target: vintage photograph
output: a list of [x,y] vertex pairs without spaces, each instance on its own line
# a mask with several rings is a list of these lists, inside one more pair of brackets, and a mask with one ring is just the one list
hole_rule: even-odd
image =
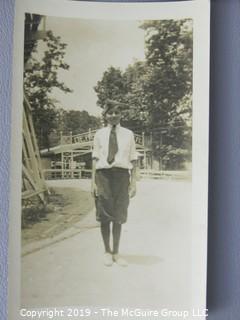
[[[24,16],[24,29],[22,79],[23,83],[21,114],[22,118],[21,198],[20,307],[25,316],[31,316],[26,310],[73,306],[80,308],[67,310],[78,316],[91,317],[93,308],[101,310],[107,307],[113,310],[124,308],[125,316],[130,316],[126,308],[146,310],[170,310],[164,319],[171,319],[184,315],[176,312],[192,312],[193,292],[193,189],[194,107],[194,19],[190,17],[181,18],[137,19],[98,19],[49,15],[25,11]],[[148,316],[140,312],[134,318]]]
[[[192,20],[124,21],[105,21],[74,19],[45,16],[26,13],[25,20],[24,65],[23,154],[22,231],[22,302],[24,306],[41,306],[61,304],[106,305],[156,306],[171,294],[171,302],[182,306],[189,298],[189,267],[191,238],[190,227],[192,113]],[[175,267],[179,272],[171,280]],[[118,267],[127,267],[124,271]]]

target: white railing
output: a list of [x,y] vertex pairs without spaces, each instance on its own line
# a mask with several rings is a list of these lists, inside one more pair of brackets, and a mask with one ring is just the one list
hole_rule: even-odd
[[44,169],[43,171],[45,179],[48,180],[67,179],[74,179],[91,178],[92,174],[92,170],[88,169]]
[[90,129],[89,132],[86,132],[81,134],[73,135],[72,138],[72,143],[77,143],[92,142],[94,138],[94,136],[96,132],[96,130],[92,131]]
[[187,171],[183,171],[167,170],[159,170],[145,169],[141,169],[140,172],[141,177],[144,178],[161,179],[165,178],[172,179],[191,179],[191,172]]
[[[82,134],[72,135],[62,135],[61,138],[61,145],[70,144],[80,143],[84,143],[93,142],[96,131],[97,130],[89,130],[88,132],[80,133]],[[144,134],[140,135],[138,134],[134,134],[136,144],[142,146],[144,146]]]
[[[62,179],[78,179],[91,178],[92,174],[92,170],[90,169],[63,169],[59,168],[61,169],[47,169],[43,170],[45,179],[49,180]],[[140,169],[138,175],[140,178],[159,179],[181,179],[185,180],[187,179],[191,179],[191,173],[188,171],[175,171],[144,169]]]

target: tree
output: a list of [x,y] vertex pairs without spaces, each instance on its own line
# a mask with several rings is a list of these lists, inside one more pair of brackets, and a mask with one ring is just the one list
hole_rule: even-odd
[[[147,105],[151,115],[151,123],[153,129],[159,128],[159,131],[155,130],[153,139],[155,156],[160,156],[165,162],[166,167],[176,168],[181,166],[184,160],[189,160],[191,145],[191,133],[189,129],[192,110],[191,98],[192,94],[192,20],[173,20],[151,21],[144,22],[141,27],[145,30],[146,34],[145,40],[146,50],[146,61],[147,65],[151,71],[146,86],[146,90],[151,93],[147,95],[148,102]],[[166,140],[163,142],[163,135]]]
[[97,129],[101,127],[101,119],[90,114],[85,110],[82,111],[78,110],[70,110],[68,111],[61,108],[58,110],[56,122],[58,126],[54,129],[49,136],[49,141],[50,147],[52,147],[60,144],[61,133],[64,135],[70,135],[70,131],[74,135],[90,131],[89,129],[93,130]]
[[103,108],[106,100],[108,99],[112,99],[123,102],[123,98],[126,94],[127,93],[126,84],[123,77],[122,71],[120,69],[110,66],[103,74],[103,76],[101,80],[97,82],[97,84],[94,88],[94,89],[97,94],[98,98],[97,105]]
[[112,99],[120,102],[126,106],[122,108],[122,115],[123,113],[122,123],[126,126],[136,131],[142,132],[144,128],[147,129],[147,125],[148,117],[146,111],[146,104],[145,106],[146,94],[144,89],[144,85],[146,81],[147,73],[146,66],[145,62],[135,61],[134,65],[129,65],[125,71],[112,67],[111,67],[105,71],[101,80],[97,84],[94,89],[97,94],[98,98],[97,104],[102,108],[103,108],[107,99]]
[[69,111],[63,111],[62,120],[62,129],[63,133],[67,134],[71,131],[73,135],[81,133],[87,132],[89,129],[94,130],[100,127],[101,125],[101,119],[91,115],[86,111],[71,110]]
[[24,71],[24,89],[32,108],[33,121],[38,141],[40,148],[49,148],[49,134],[57,127],[58,111],[56,106],[57,102],[52,95],[53,88],[57,88],[66,93],[72,92],[63,82],[61,82],[58,77],[58,69],[69,70],[69,65],[64,62],[65,50],[67,45],[61,42],[61,38],[54,36],[50,30],[42,41],[47,46],[42,59],[37,55],[38,47],[35,47]]
[[152,135],[152,146],[154,157],[161,160],[165,167],[174,169],[181,168],[184,161],[189,160],[191,156],[191,125],[192,103],[191,99],[192,95],[192,24],[191,20],[177,20],[145,21],[141,26],[145,31],[146,61],[136,61],[127,67],[125,71],[118,70],[112,67],[105,71],[102,78],[97,84],[95,88],[98,98],[98,106],[103,107],[107,98],[115,99],[121,102],[125,103],[126,107],[123,111],[123,124],[130,128],[137,133],[144,132]]
[[124,111],[123,116],[123,124],[135,131],[136,133],[147,132],[149,128],[150,122],[149,111],[147,105],[147,97],[148,93],[145,88],[148,81],[149,72],[148,67],[145,62],[139,61],[135,61],[133,64],[128,66],[125,71],[123,75],[127,90],[127,93],[123,99],[127,107]]

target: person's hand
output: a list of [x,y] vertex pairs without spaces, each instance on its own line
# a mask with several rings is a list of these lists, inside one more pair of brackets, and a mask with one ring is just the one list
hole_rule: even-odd
[[95,182],[92,182],[91,187],[91,193],[93,198],[94,196],[94,198],[98,196],[98,191],[97,186]]
[[136,182],[134,181],[135,182],[131,182],[129,186],[129,197],[132,198],[136,195]]

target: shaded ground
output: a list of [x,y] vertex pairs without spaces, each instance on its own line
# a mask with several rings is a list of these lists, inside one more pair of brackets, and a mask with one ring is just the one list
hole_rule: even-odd
[[32,242],[54,237],[58,235],[78,222],[88,213],[93,209],[94,205],[90,192],[74,188],[58,187],[54,187],[50,199],[47,209],[41,208],[40,213],[35,218],[35,222],[31,215],[34,216],[36,209],[31,209],[25,214],[29,216],[28,220],[25,220],[25,225],[22,231],[22,244],[23,246]]

